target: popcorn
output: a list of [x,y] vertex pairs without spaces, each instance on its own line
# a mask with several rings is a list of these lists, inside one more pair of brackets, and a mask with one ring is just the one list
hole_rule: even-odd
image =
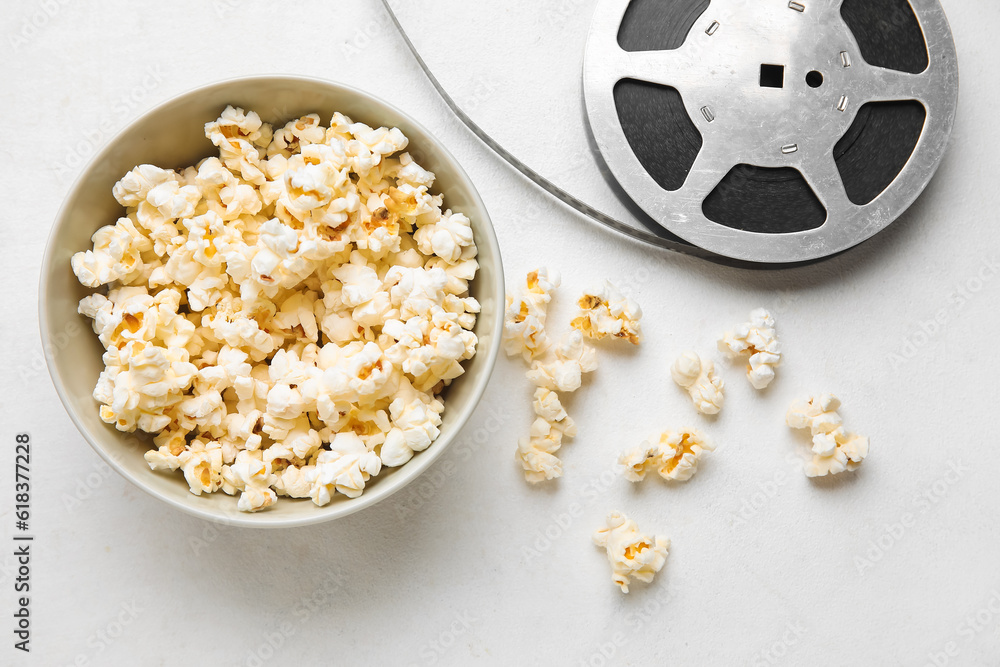
[[385,436],[385,442],[381,445],[380,456],[383,464],[390,467],[396,467],[410,460],[414,454],[427,448],[439,434],[440,414],[444,405],[439,401],[426,401],[426,395],[411,389],[407,391],[400,391],[401,395],[389,404],[389,413],[394,426]]
[[664,431],[654,443],[645,442],[638,446],[621,454],[617,463],[623,468],[625,479],[634,482],[642,481],[650,470],[655,470],[663,478],[672,481],[688,481],[697,471],[699,460],[705,451],[713,451],[714,447],[697,431],[690,430],[678,432]]
[[759,390],[766,388],[775,377],[775,367],[779,365],[781,360],[780,346],[776,335],[774,319],[766,309],[758,309],[751,312],[750,321],[742,325],[733,332],[726,333],[719,341],[719,349],[733,358],[740,356],[748,356],[747,376],[753,386]]
[[524,470],[525,478],[528,482],[535,483],[561,477],[562,473],[561,461],[553,454],[561,447],[564,436],[575,436],[575,428],[570,421],[565,424],[570,430],[566,431],[558,424],[551,423],[539,416],[532,424],[528,437],[524,437],[519,440],[516,457]]
[[634,300],[624,297],[610,281],[607,281],[602,289],[585,293],[578,303],[582,314],[574,319],[570,325],[594,339],[602,339],[610,336],[627,340],[636,345],[640,343],[641,334],[639,321],[642,316],[641,308]]
[[582,334],[576,330],[565,335],[553,348],[544,329],[548,306],[554,291],[560,284],[559,274],[544,268],[528,273],[526,280],[526,290],[518,297],[507,294],[503,336],[503,346],[509,356],[519,355],[532,365],[526,375],[536,387],[533,403],[536,418],[527,437],[520,438],[514,458],[522,465],[526,481],[533,483],[554,479],[562,476],[562,463],[555,454],[561,447],[564,437],[576,436],[575,424],[563,407],[557,392],[574,392],[581,386],[583,374],[597,369],[596,352],[584,343]]
[[203,493],[211,493],[220,488],[222,481],[222,450],[218,447],[218,443],[206,443],[200,440],[195,440],[186,451],[182,452],[177,458],[192,492],[196,495]]
[[[287,158],[298,152],[302,146],[323,141],[327,133],[320,125],[320,117],[316,114],[308,114],[296,120],[289,122],[279,130],[273,132],[273,138],[267,149],[267,154],[270,159],[277,154]],[[338,114],[336,114],[330,124],[336,122]]]
[[243,109],[227,106],[219,119],[205,125],[205,135],[220,149],[220,158],[227,168],[240,174],[241,178],[249,183],[260,187],[266,180],[261,168],[261,156],[254,144],[264,139],[271,128],[266,129],[255,112],[245,113]]
[[368,404],[395,392],[396,387],[390,382],[394,377],[394,367],[378,344],[372,342],[366,343],[356,341],[339,348],[335,346],[324,346],[320,353],[319,368],[323,370],[321,384],[327,400],[334,402],[344,402],[362,404]]
[[529,362],[545,351],[550,344],[544,330],[548,304],[551,300],[553,291],[561,284],[559,274],[542,268],[531,272],[527,276],[527,290],[523,295],[517,298],[507,294],[504,319],[503,340],[504,349],[508,356],[515,356],[521,354],[525,361]]
[[592,349],[585,347],[580,333],[575,331],[567,334],[554,351],[555,359],[544,363],[536,362],[527,376],[538,385],[534,394],[533,407],[537,418],[532,425],[528,437],[519,440],[516,458],[521,464],[527,481],[534,483],[553,479],[562,476],[561,462],[554,454],[560,449],[564,437],[576,436],[576,426],[563,407],[556,390],[572,392],[580,387],[582,372],[590,372],[596,368],[596,357]]
[[786,422],[789,427],[797,429],[809,428],[812,435],[812,445],[813,458],[805,467],[805,474],[810,477],[821,477],[856,470],[867,456],[869,452],[869,441],[867,437],[847,433],[843,426],[843,421],[838,412],[841,402],[836,396],[829,394],[797,401],[790,407],[786,415]]
[[607,516],[606,526],[598,530],[593,537],[594,544],[605,549],[612,569],[612,580],[627,594],[632,579],[647,583],[652,582],[655,574],[661,570],[669,553],[670,542],[669,538],[648,536],[640,532],[636,523],[617,511]]
[[140,233],[129,218],[123,217],[118,220],[115,225],[102,227],[93,236],[94,249],[74,254],[71,260],[72,269],[82,284],[89,287],[97,287],[116,281],[126,284],[130,283],[142,272],[144,265],[141,253],[152,250],[152,243],[149,238]]
[[[536,389],[534,396],[533,407],[536,414],[550,424],[561,423],[572,425],[572,421],[561,403],[557,393],[542,387]],[[564,431],[569,430],[569,426],[562,428]]]
[[278,495],[282,495],[294,498],[309,498],[311,492],[312,484],[307,479],[312,473],[314,466],[289,466],[285,469],[275,473],[276,480],[273,488]]
[[369,478],[379,474],[381,467],[381,461],[375,453],[368,450],[360,437],[353,432],[337,433],[330,443],[330,450],[325,450],[317,457],[315,467],[310,471],[306,478],[312,485],[310,496],[316,505],[323,506],[330,502],[335,491],[339,492],[350,498],[355,498],[361,495]]
[[[437,439],[445,405],[438,396],[476,352],[478,340],[472,330],[481,306],[468,292],[479,267],[471,221],[460,212],[442,209],[443,197],[430,191],[435,177],[403,152],[409,140],[397,129],[369,127],[337,113],[326,128],[315,113],[293,120],[275,131],[254,112],[230,106],[204,128],[219,153],[179,172],[145,164],[135,167],[114,186],[113,195],[127,210],[116,222],[95,232],[91,249],[75,254],[70,263],[81,284],[108,291],[87,296],[78,304],[105,348],[103,370],[93,391],[103,420],[121,430],[153,433],[153,447],[144,456],[153,471],[181,471],[195,495],[218,491],[237,496],[239,510],[264,511],[284,496],[328,504],[336,493],[356,498],[382,468],[402,465]],[[543,399],[558,438],[574,430],[568,416],[557,414],[558,397]]]
[[710,360],[704,360],[697,353],[687,352],[676,359],[671,368],[671,375],[674,381],[678,386],[687,390],[697,410],[703,414],[710,415],[718,414],[724,405],[724,382],[715,374],[714,363]]
[[145,201],[150,191],[157,186],[177,179],[177,175],[173,171],[161,169],[152,165],[145,164],[136,167],[123,177],[113,188],[113,196],[124,207],[137,207]]
[[229,477],[233,486],[242,490],[238,503],[238,509],[242,511],[255,512],[271,506],[276,500],[276,494],[270,487],[275,482],[270,463],[262,460],[260,451],[251,452],[247,451],[241,451],[237,455],[235,464],[228,467]]
[[576,391],[582,385],[582,375],[596,370],[597,366],[596,351],[583,341],[583,334],[578,331],[572,331],[564,336],[554,350],[554,358],[534,362],[527,376],[537,386],[557,391],[568,392]]
[[419,227],[413,235],[419,251],[427,255],[434,254],[449,262],[455,262],[463,258],[465,253],[471,250],[474,257],[475,246],[469,218],[459,213],[455,214],[447,210],[437,222]]

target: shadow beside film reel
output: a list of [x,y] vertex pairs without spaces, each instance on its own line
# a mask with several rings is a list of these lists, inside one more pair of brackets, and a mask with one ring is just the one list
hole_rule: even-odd
[[955,50],[947,20],[937,0],[600,0],[594,17],[584,65],[584,98],[594,141],[611,174],[629,199],[666,231],[711,252],[739,260],[782,264],[820,259],[856,245],[885,228],[914,202],[931,178],[947,146],[957,103],[958,72]]

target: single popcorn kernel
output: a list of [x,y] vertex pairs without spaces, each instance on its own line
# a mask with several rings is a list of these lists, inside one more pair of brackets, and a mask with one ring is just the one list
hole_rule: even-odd
[[623,469],[623,473],[626,479],[633,482],[643,481],[648,471],[655,470],[664,479],[672,481],[688,481],[697,472],[699,460],[705,451],[714,451],[714,446],[707,442],[701,434],[696,431],[690,430],[677,432],[667,431],[661,434],[655,443],[645,442],[638,446],[621,454],[618,459],[618,463]]
[[775,321],[766,309],[758,309],[751,312],[750,321],[742,325],[733,332],[726,333],[718,342],[719,349],[732,358],[748,356],[747,375],[752,386],[759,390],[765,389],[775,377],[775,367],[781,363],[781,352],[775,329]]
[[[481,306],[468,292],[479,267],[471,220],[443,207],[443,196],[430,193],[435,177],[404,152],[409,140],[397,129],[372,128],[335,113],[327,129],[316,114],[305,115],[275,130],[252,111],[228,107],[204,131],[219,153],[179,172],[148,165],[135,166],[111,191],[126,214],[93,235],[93,249],[74,254],[70,265],[82,284],[107,290],[80,300],[79,313],[90,318],[104,348],[104,367],[93,392],[102,419],[122,431],[143,431],[155,435],[145,459],[153,471],[182,472],[194,495],[221,491],[238,497],[238,510],[254,512],[274,506],[279,495],[327,504],[338,494],[354,499],[384,467],[402,465],[437,439],[445,405],[440,396],[475,354],[479,340],[473,331]],[[553,421],[563,433],[573,430],[569,417]]]
[[526,292],[517,297],[507,293],[504,321],[503,340],[504,350],[508,356],[521,355],[526,362],[530,362],[548,349],[550,343],[544,329],[547,313],[547,308],[552,298],[552,293],[560,284],[559,274],[542,268],[528,273],[526,280]]
[[632,579],[647,583],[651,582],[664,565],[669,552],[670,542],[668,538],[647,536],[639,531],[637,524],[619,512],[614,512],[608,515],[605,526],[594,533],[593,540],[596,546],[604,548],[612,569],[612,580],[627,594]]
[[705,360],[693,352],[688,352],[677,358],[671,368],[671,374],[674,381],[678,386],[687,390],[697,410],[703,414],[710,415],[718,414],[722,409],[724,402],[724,382],[715,374],[714,363],[710,360]]
[[805,474],[810,477],[820,477],[839,474],[843,472],[857,470],[869,453],[869,438],[845,432],[839,411],[841,401],[831,393],[817,397],[812,397],[794,402],[786,414],[786,424],[793,429],[810,429],[813,443],[812,449],[813,459],[805,465]]
[[558,344],[547,357],[533,363],[527,376],[536,386],[563,392],[575,392],[582,384],[583,375],[594,371],[597,367],[596,351],[584,342],[582,334],[578,331],[573,331],[564,335]]
[[602,289],[586,293],[579,299],[578,304],[582,314],[571,322],[571,326],[581,331],[589,338],[602,339],[610,336],[626,340],[636,345],[640,343],[641,334],[639,321],[643,314],[637,303],[623,296],[611,282],[607,281]]

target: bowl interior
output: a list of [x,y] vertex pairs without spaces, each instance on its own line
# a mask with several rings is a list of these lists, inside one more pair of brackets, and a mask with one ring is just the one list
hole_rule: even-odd
[[[468,176],[455,160],[423,127],[391,106],[354,89],[319,80],[293,77],[256,77],[219,83],[178,96],[149,112],[121,132],[93,159],[72,189],[52,229],[42,269],[40,292],[41,332],[53,382],[69,414],[88,442],[120,473],[146,491],[187,512],[224,523],[257,526],[289,526],[318,522],[342,516],[379,501],[419,475],[443,452],[475,408],[489,378],[498,352],[504,293],[498,245],[485,207]],[[480,270],[471,287],[472,294],[483,306],[475,330],[480,342],[476,356],[465,363],[466,371],[448,390],[440,437],[433,445],[400,468],[384,469],[357,500],[338,495],[329,505],[319,508],[310,501],[284,498],[268,510],[254,514],[237,512],[236,499],[220,492],[199,497],[190,493],[181,473],[154,473],[142,458],[150,443],[147,435],[122,433],[101,421],[92,392],[101,371],[103,349],[86,318],[76,313],[79,300],[93,291],[78,283],[69,265],[73,253],[92,247],[90,238],[99,227],[113,223],[125,211],[112,196],[112,186],[135,165],[149,163],[165,168],[184,168],[218,152],[204,134],[204,124],[218,117],[228,103],[252,111],[277,127],[304,114],[317,112],[325,125],[336,110],[372,126],[399,127],[410,140],[408,150],[421,165],[437,174],[434,191],[444,194],[446,207],[465,213],[471,219],[479,251]]]

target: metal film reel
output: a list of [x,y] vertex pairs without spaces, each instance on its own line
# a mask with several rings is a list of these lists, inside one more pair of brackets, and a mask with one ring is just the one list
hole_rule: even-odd
[[937,0],[599,0],[593,21],[584,63],[584,97],[593,138],[610,171],[630,199],[666,230],[706,250],[739,260],[780,264],[820,259],[852,247],[884,229],[914,202],[932,177],[946,149],[957,107],[958,76],[957,55],[947,19]]

